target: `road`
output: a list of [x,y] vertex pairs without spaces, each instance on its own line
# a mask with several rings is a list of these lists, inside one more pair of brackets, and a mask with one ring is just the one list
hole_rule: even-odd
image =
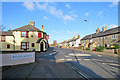
[[113,78],[120,78],[118,74],[118,69],[120,66],[118,63],[118,61],[117,57],[110,57],[105,55],[91,54],[75,50],[66,49],[54,47],[50,47],[47,52],[36,52],[36,62],[32,64],[30,64],[18,66],[11,67],[3,71],[3,78],[82,78],[86,80],[92,78],[92,79],[99,78],[108,78],[106,79]]

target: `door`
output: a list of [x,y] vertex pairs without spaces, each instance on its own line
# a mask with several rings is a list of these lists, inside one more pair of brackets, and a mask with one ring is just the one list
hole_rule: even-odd
[[41,51],[43,51],[43,43],[42,41],[40,45]]

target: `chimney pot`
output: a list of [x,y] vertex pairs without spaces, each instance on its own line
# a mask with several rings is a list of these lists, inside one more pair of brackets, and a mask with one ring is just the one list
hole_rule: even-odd
[[80,35],[78,35],[78,38],[80,38]]
[[35,26],[35,22],[34,21],[30,21],[30,25]]
[[42,32],[44,30],[44,26],[42,24]]

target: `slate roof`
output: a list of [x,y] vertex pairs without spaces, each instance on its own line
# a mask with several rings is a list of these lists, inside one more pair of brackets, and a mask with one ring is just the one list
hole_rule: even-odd
[[103,32],[101,32],[88,35],[87,35],[80,40],[84,40],[89,39],[91,38],[91,35],[92,35],[92,38],[100,37],[110,35],[118,33],[120,33],[120,26],[118,27],[107,30]]
[[67,43],[74,41],[75,41],[79,38],[77,38],[67,41]]
[[40,43],[41,40],[45,38],[39,38],[36,43]]
[[11,31],[38,31],[43,32],[41,30],[29,24],[24,26],[23,26],[19,28],[17,28]]
[[0,31],[0,35],[7,36],[13,36],[12,31]]

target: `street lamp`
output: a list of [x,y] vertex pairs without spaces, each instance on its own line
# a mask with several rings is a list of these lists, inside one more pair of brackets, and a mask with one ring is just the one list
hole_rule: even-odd
[[[90,22],[91,33],[91,37],[90,41],[91,45],[90,44],[90,49],[92,52],[92,22]],[[86,22],[88,22],[88,20],[83,20]]]

